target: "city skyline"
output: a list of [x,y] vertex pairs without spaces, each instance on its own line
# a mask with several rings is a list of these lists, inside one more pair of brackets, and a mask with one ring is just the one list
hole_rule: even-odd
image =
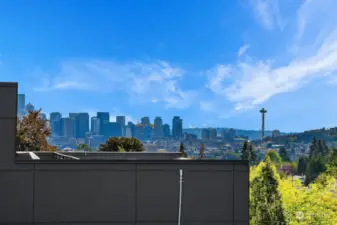
[[146,115],[152,118],[160,114],[166,122],[176,115],[184,118],[185,127],[232,127],[240,129],[260,129],[260,117],[258,110],[263,107],[267,109],[265,130],[277,129],[287,132],[297,132],[324,127],[333,127],[337,125],[337,106],[331,103],[331,96],[337,95],[336,82],[337,61],[336,32],[337,17],[334,12],[337,2],[332,0],[312,1],[192,1],[188,0],[183,2],[175,0],[169,2],[109,1],[101,4],[76,0],[70,3],[65,1],[36,1],[21,8],[14,0],[0,2],[0,29],[4,35],[0,35],[0,79],[4,81],[19,81],[19,93],[25,93],[37,108],[41,108],[47,113],[58,111],[63,113],[108,111],[112,115],[125,115],[134,121]]

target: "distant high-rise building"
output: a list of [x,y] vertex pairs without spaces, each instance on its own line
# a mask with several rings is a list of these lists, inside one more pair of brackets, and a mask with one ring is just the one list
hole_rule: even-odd
[[46,121],[47,119],[47,117],[45,113],[41,113],[41,118]]
[[272,136],[273,138],[281,136],[281,132],[278,130],[273,130],[272,132]]
[[170,135],[170,126],[168,124],[164,124],[163,127],[163,136],[165,137],[169,137]]
[[28,113],[31,111],[34,111],[35,108],[34,107],[31,103],[28,103],[25,107],[25,112]]
[[98,117],[92,117],[91,120],[91,132],[96,135],[99,135],[100,133],[100,121]]
[[210,138],[210,129],[205,128],[203,129],[202,130],[202,135],[201,133],[202,140],[209,140]]
[[215,140],[217,136],[217,130],[213,128],[209,129],[209,139],[211,140]]
[[79,125],[78,117],[78,113],[69,113],[69,118],[73,120],[73,135],[76,139],[78,136],[78,126],[79,128],[78,123]]
[[110,137],[118,137],[122,136],[122,131],[120,123],[114,122],[109,122],[107,125],[107,135],[105,136]]
[[72,138],[74,136],[73,131],[73,120],[69,118],[62,118],[61,120],[61,124],[62,136],[66,138]]
[[61,136],[61,118],[62,116],[60,112],[52,112],[50,115],[50,119],[51,135],[54,136]]
[[87,113],[78,113],[77,120],[77,127],[78,125],[77,133],[77,137],[80,138],[84,138],[86,137],[86,133],[89,132],[89,114]]
[[138,139],[143,141],[144,139],[145,141],[146,137],[145,125],[141,124],[137,124],[136,126],[135,124],[134,131],[134,137]]
[[157,137],[163,137],[164,135],[163,130],[163,126],[162,122],[163,124],[161,117],[156,117],[154,121],[154,136]]
[[134,137],[135,135],[135,124],[130,121],[129,120],[127,127],[130,128],[131,133],[131,137]]
[[141,120],[141,124],[146,125],[150,125],[150,118],[148,117],[142,117]]
[[126,127],[125,132],[125,137],[131,138],[132,136],[131,128],[130,127]]
[[110,120],[109,116],[110,118],[109,112],[97,112],[97,117],[100,121],[100,135],[102,135],[107,136],[108,132],[108,124]]
[[179,118],[181,117],[175,116],[172,121],[172,137],[176,140],[181,140],[183,137],[183,131],[182,126],[183,128],[183,123],[182,119]]
[[18,94],[18,102],[17,109],[18,117],[21,118],[25,115],[25,95],[23,94]]
[[125,136],[125,116],[116,116],[116,122],[120,124],[121,125],[122,135],[123,136]]

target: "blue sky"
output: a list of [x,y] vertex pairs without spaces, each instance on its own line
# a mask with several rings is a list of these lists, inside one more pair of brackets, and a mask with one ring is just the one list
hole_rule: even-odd
[[337,126],[337,105],[335,101],[337,94],[337,13],[337,0],[235,0],[229,1],[183,0],[112,0],[91,1],[87,0],[53,1],[33,0],[27,1],[5,0],[0,2],[0,81],[19,81],[19,91],[26,94],[26,99],[46,112],[60,111],[65,115],[70,112],[88,112],[93,115],[97,111],[108,111],[113,115],[126,115],[128,119],[137,122],[143,116],[163,116],[164,122],[171,123],[172,117],[177,115],[183,118],[185,127],[200,127],[209,126],[259,129],[261,117],[258,110],[263,107],[268,108],[266,128],[291,132],[323,127]]

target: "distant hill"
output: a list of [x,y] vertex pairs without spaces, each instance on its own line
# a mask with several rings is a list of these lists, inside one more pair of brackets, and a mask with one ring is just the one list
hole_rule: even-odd
[[[216,129],[219,134],[225,130],[234,129],[237,136],[245,136],[252,140],[260,139],[261,137],[261,131],[257,130],[247,130],[231,128],[213,128]],[[201,132],[203,128],[190,128],[186,129],[183,129],[183,131],[187,133],[191,133],[196,135],[199,137],[201,136]],[[265,131],[265,136],[270,136],[272,135],[272,131]],[[286,135],[289,133],[281,133],[281,135]]]

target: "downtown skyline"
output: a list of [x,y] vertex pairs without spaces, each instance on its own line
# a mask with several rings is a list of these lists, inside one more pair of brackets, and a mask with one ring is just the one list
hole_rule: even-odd
[[78,1],[36,1],[21,8],[14,0],[0,2],[0,28],[2,32],[0,39],[0,80],[5,81],[18,81],[20,93],[25,93],[28,99],[47,114],[56,111],[66,114],[70,112],[87,112],[92,115],[99,111],[109,112],[111,116],[124,115],[130,120],[136,122],[144,115],[154,118],[159,115],[166,121],[177,115],[184,119],[184,127],[230,127],[241,129],[259,130],[261,122],[260,109],[267,108],[265,130],[278,129],[285,132],[297,132],[324,127],[335,127],[337,123],[337,106],[331,104],[332,96],[337,95],[336,82],[337,61],[336,32],[337,17],[334,12],[337,4],[334,0],[312,1],[197,1],[144,2],[132,1],[113,1],[102,4]]

